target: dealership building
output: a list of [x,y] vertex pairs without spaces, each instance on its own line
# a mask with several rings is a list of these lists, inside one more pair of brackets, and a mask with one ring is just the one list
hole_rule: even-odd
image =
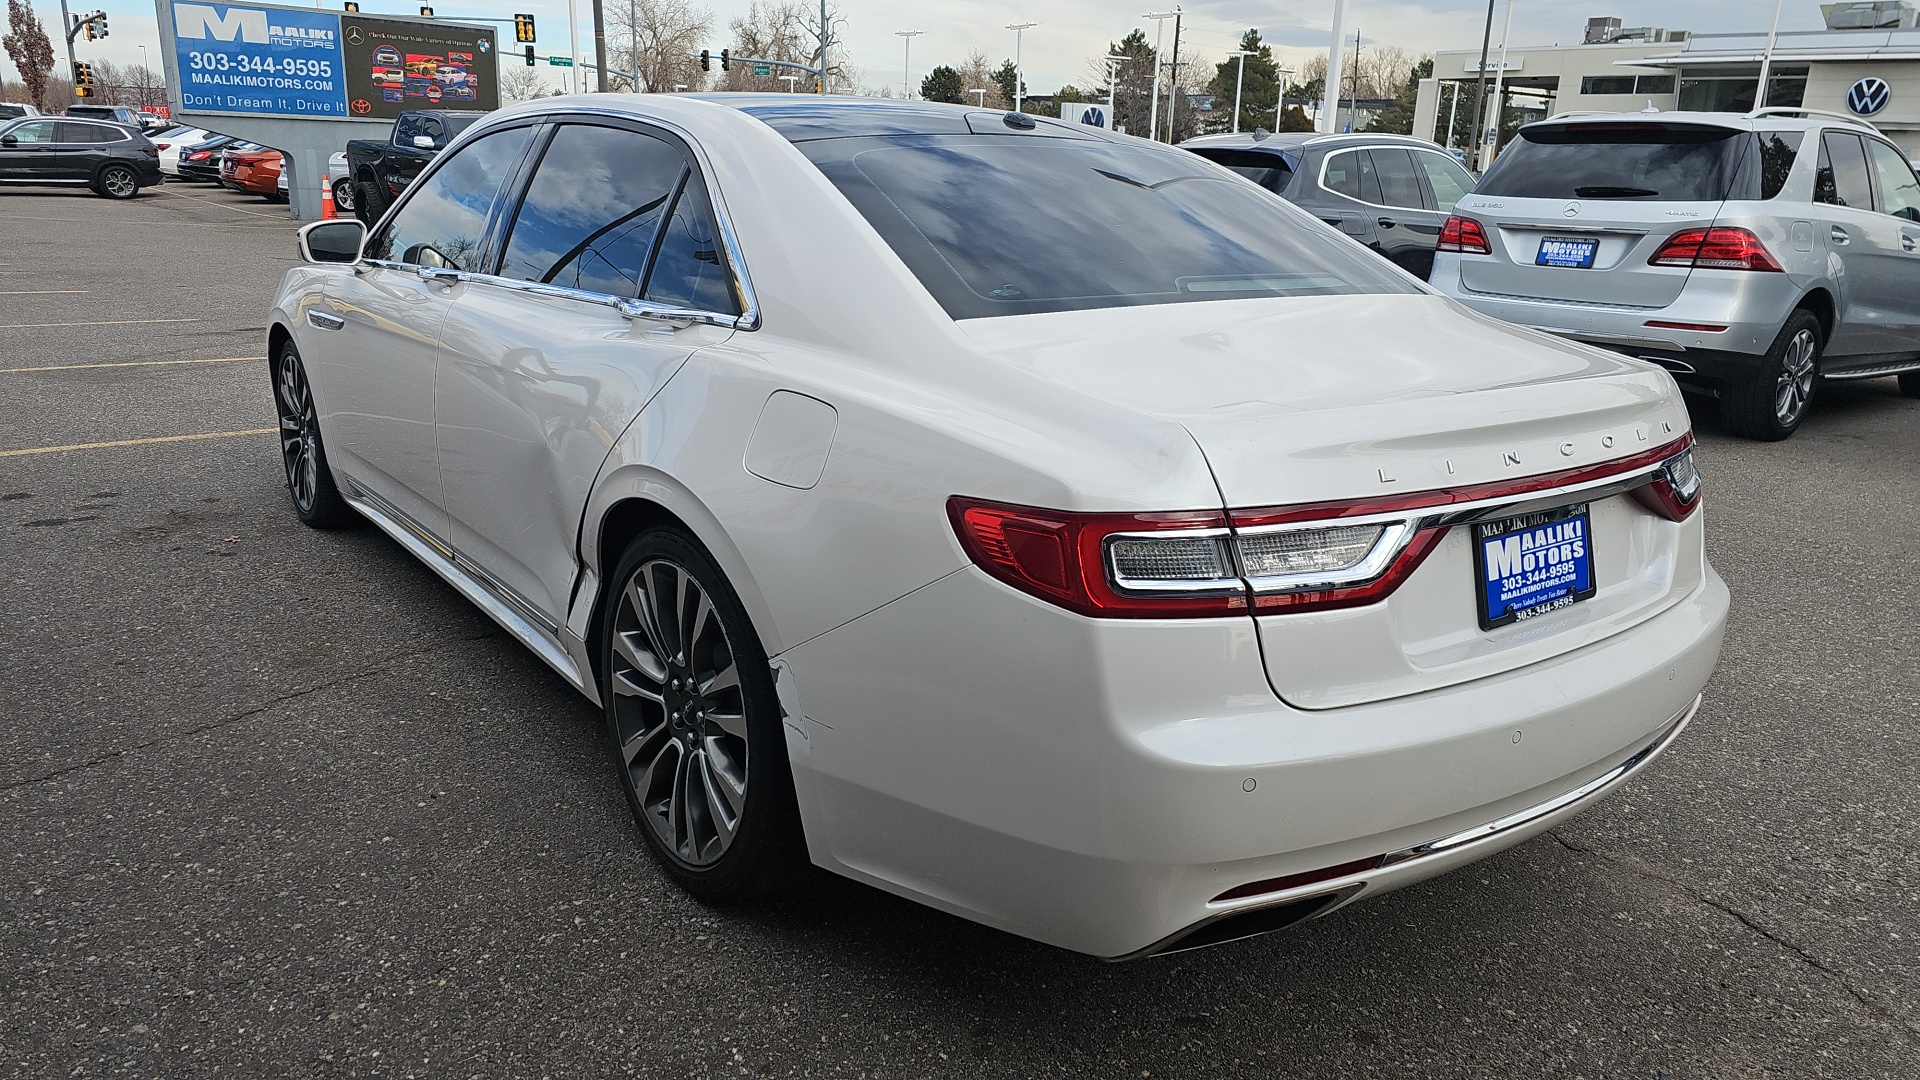
[[[1639,112],[1648,109],[1742,113],[1753,110],[1768,39],[1767,28],[1737,33],[1702,33],[1653,27],[1623,28],[1617,18],[1590,19],[1582,44],[1507,49],[1503,69],[1497,45],[1486,62],[1489,119],[1494,79],[1503,72],[1501,98],[1527,120],[1573,111]],[[1920,4],[1914,0],[1857,0],[1820,4],[1826,29],[1779,33],[1774,44],[1766,105],[1830,111],[1866,120],[1886,134],[1912,158],[1920,158]],[[1466,142],[1481,61],[1479,49],[1437,53],[1433,77],[1420,85],[1413,134],[1456,147]]]

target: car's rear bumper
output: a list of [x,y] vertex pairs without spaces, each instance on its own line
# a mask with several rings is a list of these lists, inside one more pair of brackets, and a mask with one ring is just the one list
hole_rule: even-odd
[[[1440,253],[1429,282],[1445,294],[1475,310],[1501,320],[1579,340],[1658,363],[1680,376],[1695,375],[1708,382],[1741,374],[1771,347],[1787,316],[1807,291],[1788,274],[1695,270],[1675,302],[1660,308],[1627,307],[1475,292],[1462,284],[1459,253]],[[1712,331],[1689,327],[1721,327]]]
[[[1685,719],[1717,661],[1727,608],[1727,588],[1708,568],[1698,589],[1654,618],[1607,639],[1517,671],[1405,697],[1313,712],[1288,708],[1267,685],[1251,620],[1089,620],[1024,597],[969,568],[780,656],[791,755],[813,859],[824,866],[990,925],[1083,952],[1116,959],[1207,942],[1200,932],[1237,936],[1323,913],[1360,896],[1405,885],[1517,843],[1582,810],[1649,760]],[[1224,923],[1258,910],[1267,923]]]

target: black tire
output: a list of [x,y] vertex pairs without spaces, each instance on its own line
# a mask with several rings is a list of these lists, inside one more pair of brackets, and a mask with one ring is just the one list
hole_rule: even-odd
[[356,204],[354,183],[348,178],[343,177],[334,181],[332,185],[333,196],[337,211],[349,213],[353,212]]
[[[780,710],[767,657],[736,595],[715,562],[695,540],[677,529],[648,530],[630,544],[613,571],[600,625],[601,684],[609,749],[632,813],[649,848],[668,875],[695,898],[708,903],[742,902],[795,883],[809,866],[795,799]],[[655,601],[673,606],[673,623],[646,615]]]
[[1898,376],[1898,384],[1901,393],[1910,398],[1920,398],[1920,371],[1903,373]]
[[1819,368],[1824,349],[1824,333],[1817,317],[1803,309],[1794,310],[1754,373],[1728,387],[1721,395],[1723,423],[1731,434],[1762,441],[1778,441],[1790,437],[1806,416],[1819,383]]
[[387,209],[386,201],[376,182],[363,176],[356,182],[356,193],[354,201],[354,212],[356,217],[370,228],[377,222]]
[[121,164],[108,164],[100,169],[92,186],[97,194],[116,200],[131,199],[139,193],[138,177],[131,167]]
[[340,495],[329,468],[318,423],[317,412],[300,355],[291,340],[286,342],[277,351],[270,370],[279,421],[283,467],[294,512],[305,525],[319,530],[336,529],[356,523],[357,516]]

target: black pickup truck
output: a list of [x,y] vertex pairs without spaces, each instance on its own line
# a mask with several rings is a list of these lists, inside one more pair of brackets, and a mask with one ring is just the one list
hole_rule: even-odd
[[400,113],[387,140],[350,140],[346,145],[347,165],[355,187],[354,214],[369,226],[376,222],[440,150],[444,149],[454,137],[485,114],[477,111],[415,110]]

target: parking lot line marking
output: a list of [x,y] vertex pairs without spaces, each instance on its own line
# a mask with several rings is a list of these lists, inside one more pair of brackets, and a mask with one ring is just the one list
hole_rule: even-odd
[[100,442],[59,446],[29,448],[0,451],[0,458],[84,450],[170,443],[230,437],[275,434],[280,429],[274,428],[205,433]]
[[264,355],[250,357],[212,358],[123,362],[86,363],[16,368],[0,368],[0,374],[100,368],[113,368],[133,366],[156,366],[261,361],[267,359]]
[[185,195],[175,191],[166,191],[163,187],[159,193],[171,196],[221,207],[251,216],[260,217],[275,217],[285,219],[289,215],[284,211],[277,213],[263,213],[238,207],[208,199]]
[[34,290],[0,291],[0,296],[45,295],[84,294],[91,290],[73,289],[71,290]]
[[54,328],[123,325],[146,324],[166,324],[196,322],[201,320],[195,318],[175,318],[167,319],[96,321],[55,323],[17,324],[0,324],[0,329],[19,328]]

